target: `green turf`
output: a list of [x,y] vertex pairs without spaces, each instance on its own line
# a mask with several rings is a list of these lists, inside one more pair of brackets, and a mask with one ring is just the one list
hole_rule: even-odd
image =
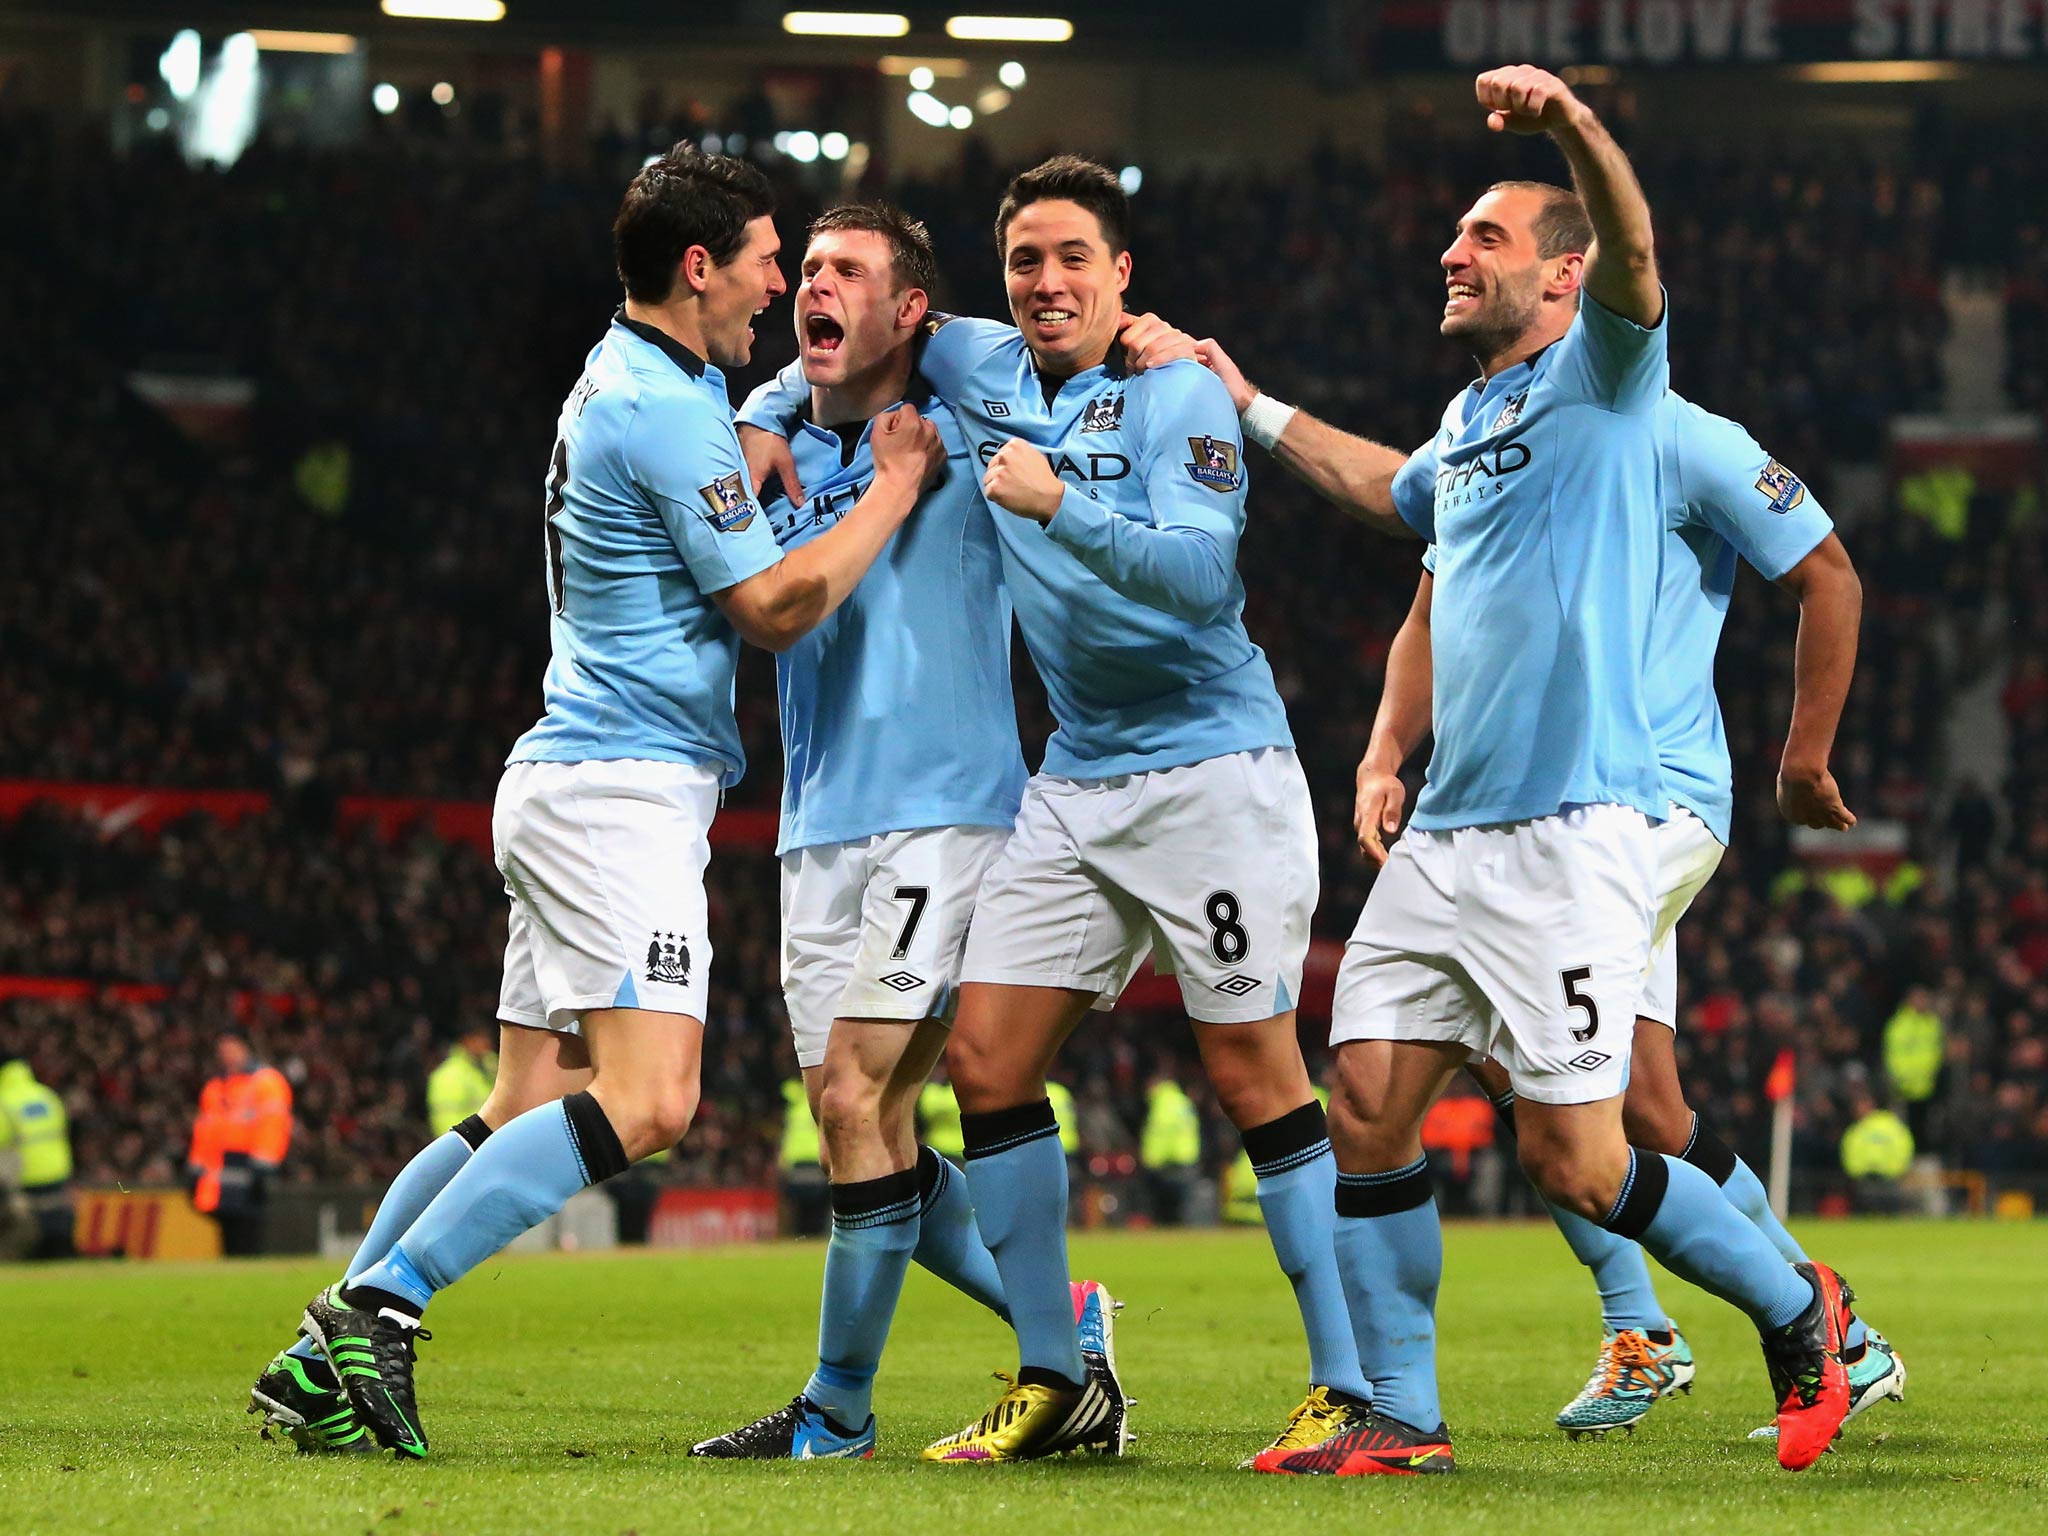
[[1274,1431],[1300,1394],[1305,1365],[1290,1299],[1259,1233],[1077,1237],[1075,1264],[1129,1298],[1118,1343],[1141,1437],[1129,1461],[944,1468],[916,1464],[917,1447],[979,1414],[998,1389],[988,1373],[1014,1363],[1005,1329],[916,1271],[877,1395],[883,1446],[874,1463],[710,1464],[686,1459],[686,1445],[788,1400],[810,1366],[821,1250],[817,1246],[494,1261],[435,1304],[419,1382],[432,1460],[309,1459],[260,1440],[243,1413],[248,1382],[291,1329],[324,1271],[301,1261],[218,1266],[0,1268],[0,1503],[10,1536],[91,1530],[362,1533],[597,1532],[908,1533],[1307,1531],[1320,1516],[1369,1533],[1771,1533],[2040,1532],[2048,1527],[2041,1426],[2048,1417],[2048,1337],[2039,1312],[2048,1225],[1868,1223],[1809,1227],[1803,1234],[1845,1271],[1910,1365],[1909,1402],[1874,1409],[1815,1470],[1794,1477],[1743,1435],[1769,1413],[1753,1332],[1732,1311],[1660,1275],[1660,1286],[1700,1357],[1698,1392],[1658,1408],[1634,1438],[1566,1444],[1549,1420],[1590,1369],[1598,1323],[1588,1281],[1547,1226],[1458,1226],[1448,1231],[1442,1364],[1461,1470],[1446,1479],[1299,1480],[1240,1474],[1232,1465]]

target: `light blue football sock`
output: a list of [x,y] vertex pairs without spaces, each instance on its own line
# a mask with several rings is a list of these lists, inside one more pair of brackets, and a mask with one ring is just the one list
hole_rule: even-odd
[[1760,1328],[1775,1329],[1793,1321],[1813,1302],[1813,1289],[1754,1224],[1735,1209],[1712,1178],[1689,1162],[1631,1147],[1629,1168],[1620,1193],[1601,1226],[1635,1240],[1676,1274],[1747,1312]]
[[1600,1296],[1603,1327],[1614,1332],[1631,1329],[1647,1332],[1666,1330],[1671,1322],[1657,1297],[1642,1247],[1564,1209],[1545,1203],[1555,1223],[1580,1262],[1591,1272]]
[[[1808,1256],[1797,1240],[1779,1220],[1771,1206],[1765,1186],[1745,1161],[1737,1155],[1733,1171],[1721,1186],[1724,1196],[1760,1230],[1789,1262],[1808,1262]],[[1845,1352],[1861,1348],[1867,1339],[1867,1326],[1860,1314],[1853,1314],[1844,1339]]]
[[343,1274],[351,1277],[378,1262],[468,1161],[473,1152],[473,1142],[453,1128],[417,1152],[392,1181],[378,1207],[365,1236]]
[[[1619,1237],[1596,1224],[1545,1201],[1546,1208],[1578,1260],[1592,1273],[1601,1300],[1603,1328],[1614,1333],[1631,1328],[1648,1332],[1666,1330],[1671,1322],[1655,1293],[1646,1260],[1639,1245]],[[1516,1095],[1511,1090],[1491,1099],[1506,1140],[1511,1146],[1519,1142],[1515,1114]]]
[[1047,1372],[1077,1386],[1086,1379],[1076,1331],[1066,1247],[1067,1170],[1050,1101],[1042,1101],[990,1113],[962,1115],[962,1128],[967,1150],[967,1176],[978,1228],[996,1262],[1018,1339],[1021,1370]]
[[1276,1258],[1294,1291],[1309,1346],[1309,1381],[1365,1401],[1372,1396],[1362,1370],[1335,1252],[1335,1196],[1337,1173],[1322,1106],[1313,1100],[1280,1118],[1241,1132],[1257,1177],[1256,1194]]
[[1356,1175],[1339,1172],[1334,1200],[1336,1223],[1334,1244],[1363,1372],[1371,1383],[1375,1410],[1428,1433],[1442,1421],[1436,1372],[1434,1312],[1442,1270],[1442,1229],[1425,1158],[1398,1170]]
[[513,1239],[559,1210],[574,1193],[626,1168],[626,1160],[618,1138],[595,1098],[587,1090],[519,1115],[489,1137],[378,1262],[347,1280],[347,1290],[371,1289],[401,1298],[418,1308]]
[[951,1162],[928,1146],[919,1146],[917,1171],[921,1190],[921,1212],[914,1262],[1008,1322],[1010,1317],[996,1263],[980,1233],[966,1179]]
[[324,1350],[309,1337],[301,1334],[285,1352],[305,1362],[317,1362],[323,1365],[329,1364]]
[[842,1428],[858,1433],[872,1412],[872,1388],[912,1254],[918,1243],[919,1191],[915,1168],[871,1180],[832,1185],[833,1227],[827,1250],[819,1330],[818,1365],[803,1394]]

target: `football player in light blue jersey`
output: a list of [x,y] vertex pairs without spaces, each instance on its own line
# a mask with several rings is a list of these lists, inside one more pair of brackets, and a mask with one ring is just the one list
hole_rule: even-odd
[[[1018,1382],[979,1422],[927,1449],[926,1459],[954,1463],[1024,1460],[1076,1447],[1121,1448],[1121,1410],[1093,1359],[1107,1339],[1076,1336],[1065,1249],[1066,1167],[1044,1081],[1047,1065],[1090,1008],[1110,1006],[1147,952],[1178,977],[1210,1078],[1252,1155],[1276,1253],[1293,1282],[1309,1339],[1311,1391],[1282,1436],[1314,1440],[1351,1421],[1365,1394],[1330,1240],[1335,1165],[1295,1035],[1294,1008],[1318,884],[1311,804],[1268,662],[1245,633],[1235,557],[1246,495],[1236,414],[1221,384],[1189,359],[1133,370],[1128,353],[1153,358],[1121,306],[1130,271],[1127,200],[1109,170],[1062,156],[1015,179],[996,219],[1013,326],[956,318],[934,329],[919,368],[953,411],[979,464],[1024,642],[1045,681],[1057,726],[1009,841],[978,894],[948,1065],[959,1098],[976,1218],[998,1265],[1021,1349]],[[740,419],[787,433],[788,381],[750,400]]]
[[[679,1140],[695,1111],[710,949],[702,878],[717,801],[744,768],[732,703],[739,638],[781,651],[831,615],[912,509],[924,481],[944,464],[937,432],[909,406],[882,418],[872,435],[873,482],[833,530],[785,554],[756,503],[733,429],[722,369],[748,361],[754,316],[781,291],[771,186],[752,165],[680,145],[634,178],[614,224],[614,251],[627,298],[564,404],[548,473],[544,531],[552,646],[543,719],[514,746],[493,812],[495,854],[511,900],[497,1082],[482,1111],[420,1153],[395,1181],[345,1278],[309,1302],[303,1324],[359,1421],[400,1458],[426,1454],[412,1379],[421,1316],[431,1297],[586,1187]],[[259,1382],[303,1387],[311,1350],[299,1347],[299,1372],[277,1365]]]
[[[1778,777],[1780,811],[1794,825],[1841,830],[1853,825],[1827,764],[1854,665],[1861,587],[1828,517],[1800,478],[1767,454],[1742,427],[1668,393],[1658,411],[1659,483],[1666,530],[1646,678],[1650,715],[1673,807],[1655,833],[1657,923],[1650,969],[1639,1008],[1623,1119],[1632,1144],[1682,1158],[1705,1171],[1792,1263],[1808,1257],[1773,1214],[1761,1180],[1687,1105],[1676,1066],[1676,922],[1717,866],[1730,833],[1732,778],[1712,669],[1739,558],[1798,596],[1801,608],[1793,712]],[[1594,1277],[1602,1302],[1603,1341],[1587,1386],[1558,1414],[1557,1424],[1573,1437],[1632,1427],[1661,1397],[1690,1388],[1694,1367],[1689,1347],[1658,1300],[1639,1246],[1578,1216],[1552,1208],[1559,1227]],[[1398,769],[1428,732],[1431,706],[1430,626],[1433,577],[1426,568],[1408,618],[1391,648],[1382,700],[1359,775],[1355,818],[1361,849],[1375,865],[1386,862],[1386,837],[1399,828],[1405,793]],[[1871,1405],[1903,1395],[1904,1366],[1888,1342],[1856,1317],[1844,1336],[1852,1416]],[[1514,1095],[1506,1071],[1490,1060],[1468,1067],[1514,1134]]]
[[1239,404],[1248,435],[1353,514],[1388,531],[1419,534],[1437,546],[1429,638],[1435,749],[1410,830],[1389,856],[1345,953],[1332,1012],[1338,1071],[1330,1122],[1340,1161],[1337,1247],[1375,1405],[1372,1424],[1306,1452],[1260,1459],[1264,1471],[1349,1475],[1449,1471],[1454,1462],[1436,1391],[1433,1321],[1442,1245],[1419,1133],[1423,1116],[1452,1073],[1492,1049],[1512,1079],[1522,1165],[1553,1206],[1640,1243],[1676,1272],[1744,1309],[1758,1325],[1779,1409],[1781,1463],[1804,1468],[1824,1451],[1848,1406],[1841,1352],[1850,1317],[1846,1287],[1825,1265],[1792,1265],[1697,1166],[1626,1139],[1622,1103],[1635,1016],[1654,934],[1654,835],[1669,810],[1647,676],[1660,567],[1658,406],[1667,391],[1666,316],[1646,204],[1625,158],[1594,114],[1553,74],[1520,65],[1480,75],[1474,91],[1492,130],[1549,134],[1568,160],[1578,192],[1518,181],[1492,187],[1462,219],[1441,261],[1447,288],[1441,331],[1473,351],[1481,376],[1449,404],[1438,434],[1411,457],[1338,431],[1257,393],[1213,343],[1202,349]]
[[[764,506],[782,547],[798,549],[836,525],[873,477],[869,439],[880,413],[915,395],[947,447],[947,472],[837,613],[777,659],[786,772],[780,830],[784,992],[806,1090],[820,1124],[835,1220],[826,1256],[817,1370],[789,1405],[694,1447],[695,1456],[762,1459],[871,1457],[877,1440],[872,1387],[908,1265],[913,1259],[1007,1319],[1001,1280],[976,1228],[964,1178],[914,1133],[917,1095],[941,1052],[977,887],[1013,827],[1025,778],[1009,672],[1011,612],[981,478],[949,411],[928,397],[913,370],[913,348],[937,274],[925,227],[885,204],[853,204],[828,211],[812,224],[794,309],[808,407],[790,442],[803,504],[785,494]],[[1077,1313],[1111,1305],[1098,1287],[1080,1287]]]

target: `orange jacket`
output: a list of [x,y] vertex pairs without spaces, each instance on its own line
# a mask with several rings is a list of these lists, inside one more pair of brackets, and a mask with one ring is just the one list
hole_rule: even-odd
[[292,1125],[292,1094],[287,1080],[275,1068],[260,1066],[249,1072],[213,1077],[204,1085],[187,1162],[202,1171],[193,1196],[196,1209],[211,1213],[220,1205],[222,1169],[233,1154],[262,1167],[274,1167],[282,1163],[289,1145]]
[[1420,1139],[1426,1149],[1451,1153],[1455,1178],[1469,1177],[1473,1153],[1493,1143],[1495,1128],[1495,1113],[1487,1098],[1473,1095],[1454,1095],[1437,1100],[1426,1116]]

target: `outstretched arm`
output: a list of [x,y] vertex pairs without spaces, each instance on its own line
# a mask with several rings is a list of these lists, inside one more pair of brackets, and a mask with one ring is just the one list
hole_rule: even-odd
[[1524,134],[1549,133],[1567,160],[1596,236],[1586,258],[1583,289],[1604,307],[1644,328],[1656,328],[1663,316],[1664,300],[1655,258],[1650,210],[1627,157],[1595,114],[1558,76],[1533,66],[1521,65],[1488,71],[1474,82],[1478,103],[1487,110],[1489,129]]
[[1336,428],[1299,409],[1279,402],[1251,385],[1225,350],[1213,338],[1196,342],[1196,358],[1223,382],[1240,414],[1247,438],[1268,449],[1289,472],[1348,514],[1391,536],[1409,539],[1417,535],[1399,516],[1393,496],[1393,481],[1409,455]]

